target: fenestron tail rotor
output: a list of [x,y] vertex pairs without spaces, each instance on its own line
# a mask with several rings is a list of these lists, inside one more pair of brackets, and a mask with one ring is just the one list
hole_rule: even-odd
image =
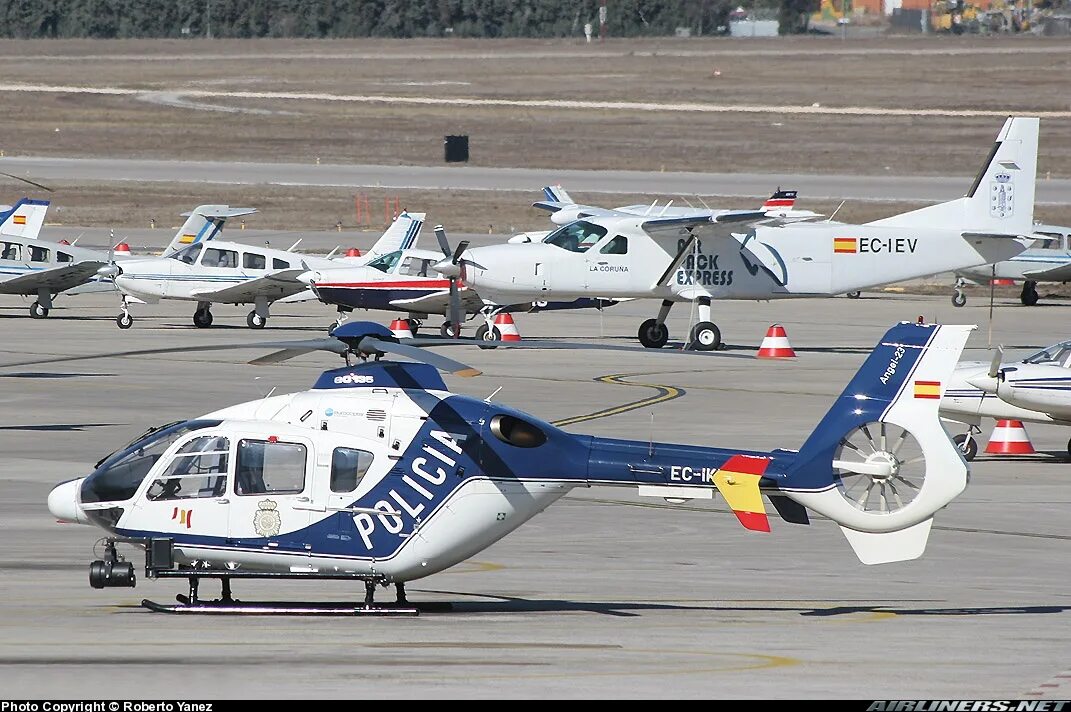
[[907,506],[921,490],[926,474],[925,458],[919,442],[906,428],[882,421],[872,421],[856,428],[842,438],[832,462],[839,492],[856,508],[869,513],[893,513]]

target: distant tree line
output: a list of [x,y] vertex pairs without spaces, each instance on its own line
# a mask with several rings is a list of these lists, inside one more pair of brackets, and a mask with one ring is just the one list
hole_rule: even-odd
[[[279,37],[316,38],[374,37],[400,38],[453,36],[466,37],[556,37],[583,36],[585,23],[590,23],[598,36],[600,0],[0,0],[0,36],[20,38],[142,38],[217,37],[240,38]],[[729,12],[738,6],[730,0],[608,0],[607,29],[610,37],[673,35],[677,28],[688,28],[693,35],[716,34],[727,26]],[[803,0],[764,0],[774,6],[792,4],[791,18]]]

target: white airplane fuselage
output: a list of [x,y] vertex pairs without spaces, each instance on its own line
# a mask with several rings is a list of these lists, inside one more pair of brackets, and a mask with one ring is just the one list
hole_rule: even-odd
[[[689,254],[665,283],[657,282],[689,235],[684,229],[651,237],[641,228],[643,218],[598,219],[608,233],[582,253],[547,243],[504,244],[475,248],[465,253],[464,281],[486,298],[502,303],[542,299],[572,299],[587,296],[661,299],[685,302],[701,295],[717,299],[761,299],[828,296],[1011,258],[1025,248],[1026,240],[984,237],[964,238],[959,230],[846,224],[829,222],[754,227],[731,236],[699,237]],[[627,239],[627,252],[610,247],[618,235]]]

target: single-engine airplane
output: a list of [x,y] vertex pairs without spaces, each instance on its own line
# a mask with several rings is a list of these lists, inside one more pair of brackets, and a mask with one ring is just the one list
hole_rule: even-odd
[[606,216],[581,219],[558,228],[540,242],[484,246],[463,251],[436,265],[437,272],[460,278],[487,303],[508,304],[538,300],[566,300],[585,297],[662,299],[658,315],[641,323],[637,336],[644,347],[660,348],[669,341],[666,319],[675,302],[697,302],[699,320],[687,338],[693,349],[716,350],[721,343],[721,331],[711,320],[711,302],[716,299],[758,300],[839,295],[879,285],[1006,260],[1024,251],[1034,230],[1033,213],[1039,119],[1012,117],[1005,122],[987,159],[964,197],[861,225],[832,222],[770,219],[765,212],[660,216]]
[[[345,355],[348,365],[323,372],[310,391],[263,398],[150,430],[97,463],[90,474],[57,485],[48,496],[48,511],[60,520],[94,525],[107,531],[104,558],[90,563],[90,584],[96,588],[135,586],[134,564],[119,557],[117,543],[145,547],[148,578],[188,578],[191,592],[175,606],[144,601],[151,610],[190,613],[418,613],[405,599],[404,583],[453,567],[501,539],[573,489],[597,485],[636,488],[640,495],[681,500],[722,496],[746,529],[769,532],[764,495],[784,521],[807,524],[809,510],[837,522],[862,563],[873,564],[915,559],[924,552],[934,514],[966,488],[969,468],[938,419],[939,396],[973,327],[903,323],[890,328],[800,449],[770,451],[638,441],[573,434],[511,407],[450,392],[436,368],[457,375],[476,375],[476,369],[397,340],[383,326],[353,321],[337,328],[331,339],[273,344],[280,350],[253,362],[274,362],[319,348]],[[232,579],[347,579],[365,583],[365,605],[341,608],[321,604],[266,606],[235,601],[230,592]],[[209,602],[198,598],[198,583],[207,577],[222,580],[222,598]],[[396,584],[398,601],[394,607],[378,607],[373,600],[377,585]],[[425,363],[379,361],[394,353]],[[352,356],[376,361],[349,366]]]
[[1057,225],[1035,224],[1033,235],[1039,238],[1040,244],[1029,248],[1008,260],[992,265],[985,265],[958,270],[956,284],[952,297],[952,305],[962,308],[968,301],[962,289],[967,279],[985,284],[992,279],[1010,279],[1023,284],[1020,296],[1021,303],[1025,306],[1034,306],[1040,301],[1036,285],[1040,282],[1050,282],[1065,283],[1071,280],[1071,228]]

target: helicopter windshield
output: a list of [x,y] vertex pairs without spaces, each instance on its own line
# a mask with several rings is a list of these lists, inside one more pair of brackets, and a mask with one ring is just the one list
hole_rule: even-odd
[[193,244],[171,253],[167,257],[178,260],[186,264],[191,265],[195,263],[204,244]]
[[369,262],[367,266],[376,269],[385,273],[390,273],[393,269],[401,256],[402,250],[397,250],[383,255]]
[[607,229],[586,221],[580,220],[561,227],[544,238],[544,243],[551,244],[569,251],[579,253],[585,252],[607,234]]
[[1023,360],[1024,363],[1031,364],[1053,364],[1067,367],[1071,358],[1071,341],[1065,341],[1049,347],[1030,356]]
[[97,465],[97,469],[84,480],[80,494],[82,503],[111,502],[125,501],[133,497],[145,476],[163,453],[180,437],[194,430],[220,425],[219,420],[192,420],[177,422],[148,431],[125,448],[109,456]]

